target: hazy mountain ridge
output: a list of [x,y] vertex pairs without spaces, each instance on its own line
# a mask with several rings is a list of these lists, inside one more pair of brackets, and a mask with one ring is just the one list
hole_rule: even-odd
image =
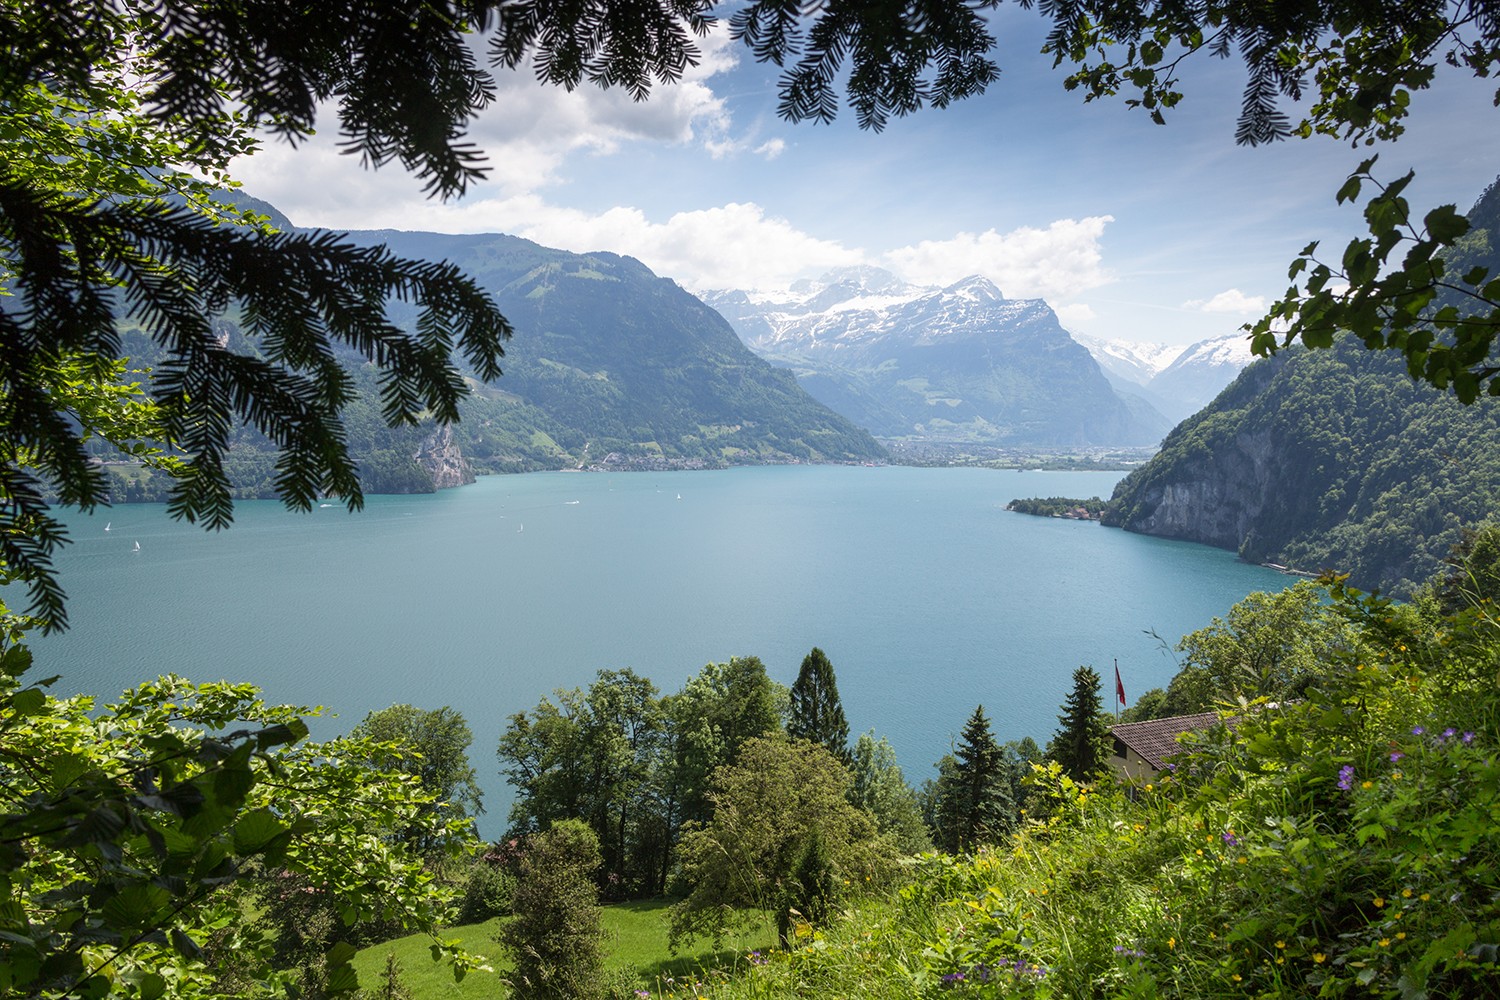
[[1069,336],[1044,300],[1010,300],[989,280],[975,275],[941,289],[910,285],[878,268],[863,267],[832,271],[816,281],[801,281],[782,294],[711,290],[701,297],[726,317],[744,342],[762,356],[792,369],[813,396],[882,437],[1034,445],[1108,445],[1155,444],[1169,424],[1149,407],[1120,398],[1089,353]]
[[1134,395],[1146,400],[1169,418],[1180,421],[1192,415],[1209,402],[1254,360],[1247,338],[1240,332],[1197,342],[1188,346],[1133,342],[1075,335],[1075,339],[1087,347],[1122,395]]
[[[365,394],[346,413],[346,428],[367,492],[422,493],[472,480],[474,473],[584,468],[702,468],[749,464],[870,461],[885,458],[884,450],[863,430],[810,397],[789,373],[752,354],[720,316],[669,279],[659,277],[637,260],[609,253],[573,254],[502,234],[454,235],[422,232],[358,231],[346,235],[356,245],[384,244],[401,257],[451,261],[474,277],[495,299],[516,332],[506,347],[502,378],[486,386],[467,373],[472,395],[460,405],[461,422],[452,428],[387,428],[379,417],[373,371],[356,351],[338,352]],[[226,461],[242,497],[274,495],[274,449],[262,436],[242,428]],[[126,478],[118,484],[121,499],[164,499],[165,484]],[[218,322],[239,351],[256,354],[233,313]],[[138,363],[151,364],[151,341],[126,329],[125,341]],[[389,307],[396,323],[412,323],[415,309],[395,301]],[[264,202],[244,201],[285,227],[292,224]]]

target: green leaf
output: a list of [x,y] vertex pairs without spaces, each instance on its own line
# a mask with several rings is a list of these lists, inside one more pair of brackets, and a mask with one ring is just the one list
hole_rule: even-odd
[[339,965],[346,964],[354,958],[358,950],[352,945],[345,941],[338,941],[327,952],[325,958],[330,965]]
[[233,837],[235,853],[243,856],[259,852],[271,841],[285,831],[285,827],[268,808],[260,808],[244,815],[234,824]]
[[359,987],[358,977],[353,967],[347,964],[330,967],[327,978],[326,991],[327,995],[334,995],[356,991]]
[[1450,244],[1469,230],[1470,225],[1467,219],[1458,214],[1454,205],[1444,205],[1430,211],[1424,219],[1424,224],[1431,238],[1445,244]]
[[138,983],[138,993],[140,1000],[157,1000],[166,992],[166,981],[161,975],[151,972],[142,976]]
[[17,717],[25,717],[38,714],[45,705],[47,700],[45,693],[34,688],[27,688],[16,693],[11,699],[11,708]]

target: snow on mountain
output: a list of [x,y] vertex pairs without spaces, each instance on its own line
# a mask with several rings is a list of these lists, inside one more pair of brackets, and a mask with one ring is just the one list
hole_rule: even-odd
[[1151,379],[1169,366],[1188,349],[1182,345],[1139,342],[1116,339],[1107,339],[1074,333],[1073,338],[1087,348],[1105,371],[1137,385],[1146,385]]
[[1248,339],[1242,332],[1201,341],[1188,347],[1170,364],[1147,383],[1151,400],[1167,415],[1176,419],[1183,419],[1205,406],[1247,366],[1254,360]]
[[815,280],[802,280],[783,292],[710,291],[699,296],[724,316],[753,351],[792,368],[813,396],[881,436],[1023,444],[1108,445],[1156,443],[1169,424],[1149,404],[1119,397],[1090,353],[1068,335],[1045,300],[1008,300],[992,281],[975,275],[941,288],[908,284],[881,268],[861,267],[834,270]]

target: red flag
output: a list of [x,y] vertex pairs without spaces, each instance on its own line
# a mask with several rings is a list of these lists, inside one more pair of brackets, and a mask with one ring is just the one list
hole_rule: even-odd
[[1116,691],[1118,701],[1121,707],[1126,705],[1126,695],[1119,673],[1117,663],[1115,669]]

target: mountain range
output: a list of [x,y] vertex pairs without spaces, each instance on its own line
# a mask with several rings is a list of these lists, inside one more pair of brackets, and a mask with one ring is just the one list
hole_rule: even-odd
[[[657,276],[637,260],[608,253],[573,254],[507,235],[450,235],[421,232],[367,231],[344,234],[355,245],[384,244],[403,258],[450,261],[470,274],[495,300],[514,328],[499,381],[487,385],[466,373],[472,393],[461,405],[461,422],[453,427],[388,428],[364,397],[346,411],[346,430],[368,492],[422,492],[472,480],[474,473],[586,468],[701,468],[770,463],[873,461],[886,455],[871,435],[809,396],[788,371],[774,367],[746,348],[723,318],[670,280]],[[242,497],[272,495],[275,452],[260,435],[241,429],[225,463]],[[165,485],[124,470],[117,492],[124,499],[161,499]],[[152,365],[152,342],[125,322],[122,334],[137,364]],[[375,372],[356,352],[344,351],[339,355],[373,400]],[[245,353],[256,353],[231,314],[217,321],[221,336]],[[283,229],[291,222],[265,202],[242,199]],[[392,301],[389,315],[399,324],[415,321],[414,308]]]
[[1184,346],[1109,340],[1075,333],[1074,338],[1089,350],[1120,394],[1144,399],[1174,422],[1180,422],[1199,410],[1208,403],[1254,360],[1247,337],[1237,333]]
[[753,352],[791,370],[814,397],[884,439],[958,441],[1021,446],[1106,446],[1155,444],[1171,423],[1142,398],[1125,398],[1116,392],[1094,358],[1063,329],[1051,308],[1043,300],[1007,299],[990,280],[975,275],[943,288],[912,285],[879,268],[861,267],[834,270],[817,279],[798,282],[783,294],[722,290],[702,293],[703,300],[721,313]]

